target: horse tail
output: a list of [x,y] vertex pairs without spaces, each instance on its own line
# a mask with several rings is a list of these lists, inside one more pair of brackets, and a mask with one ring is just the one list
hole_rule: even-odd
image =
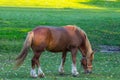
[[21,66],[25,59],[28,53],[28,51],[32,43],[33,38],[34,34],[32,31],[30,33],[29,31],[25,41],[22,49],[19,56],[16,58],[16,61],[15,68],[19,68],[17,67]]

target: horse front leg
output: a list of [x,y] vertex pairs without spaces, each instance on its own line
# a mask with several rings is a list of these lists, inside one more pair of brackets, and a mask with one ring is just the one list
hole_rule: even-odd
[[77,48],[73,48],[71,51],[72,59],[72,75],[76,77],[79,73],[78,72],[76,66],[76,57],[78,49]]
[[61,63],[58,70],[61,75],[64,74],[64,65],[66,58],[67,52],[65,50],[62,54],[62,58]]

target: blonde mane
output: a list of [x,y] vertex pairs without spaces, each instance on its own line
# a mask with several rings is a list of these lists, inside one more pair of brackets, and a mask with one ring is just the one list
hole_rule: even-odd
[[92,48],[89,40],[87,35],[85,31],[80,28],[80,27],[75,26],[73,27],[77,27],[75,28],[82,32],[85,36],[86,37],[85,42],[85,46],[87,50],[86,49],[87,53],[86,56],[89,57],[93,51],[92,52]]
[[85,43],[86,50],[87,52],[86,57],[90,57],[90,56],[92,53],[93,52],[92,49],[91,45],[86,33],[81,29],[80,29],[85,35],[86,36]]
[[65,28],[72,31],[75,31],[78,27],[74,25],[65,25],[67,26],[62,26]]

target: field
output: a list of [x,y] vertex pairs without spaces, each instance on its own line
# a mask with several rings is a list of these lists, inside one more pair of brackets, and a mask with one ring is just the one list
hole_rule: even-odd
[[[61,53],[55,54],[47,51],[43,53],[40,60],[41,60],[41,65],[46,77],[41,79],[46,80],[119,80],[120,78],[119,73],[120,75],[120,54],[115,52],[113,53],[103,53],[99,52],[99,45],[105,45],[120,46],[120,3],[118,2],[105,2],[106,6],[102,4],[104,3],[102,2],[82,2],[82,3],[90,6],[93,5],[99,7],[99,9],[95,8],[88,9],[86,8],[44,8],[28,7],[30,8],[24,7],[13,7],[6,7],[4,6],[0,7],[0,80],[34,80],[29,76],[30,72],[31,66],[32,51],[30,50],[28,55],[24,63],[19,69],[15,70],[13,68],[14,64],[14,60],[19,53],[22,47],[24,41],[27,34],[27,32],[40,25],[58,26],[71,25],[76,25],[80,27],[86,32],[91,43],[93,48],[97,50],[93,64],[93,73],[91,74],[84,74],[81,66],[79,62],[81,58],[80,52],[78,53],[77,60],[77,67],[80,74],[78,77],[72,77],[71,72],[71,57],[70,53],[68,53],[67,58],[65,65],[65,75],[59,75],[58,70],[59,65],[61,60]],[[36,80],[40,80],[38,77]]]

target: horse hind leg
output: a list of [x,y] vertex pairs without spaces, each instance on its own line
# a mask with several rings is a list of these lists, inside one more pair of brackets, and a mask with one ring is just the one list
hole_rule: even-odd
[[62,53],[62,58],[61,63],[58,70],[61,75],[64,74],[64,65],[66,58],[67,52],[66,51]]
[[38,77],[39,77],[43,78],[45,75],[42,70],[40,65],[39,58],[41,54],[41,52],[37,55],[36,60],[36,64],[38,68]]
[[36,56],[34,55],[31,61],[32,65],[31,71],[30,72],[30,76],[34,78],[35,78],[39,75],[36,74],[35,64],[36,66]]
[[[45,76],[40,66],[39,59],[39,58],[41,54],[41,52],[34,52],[34,55],[32,59],[32,68],[30,73],[31,77],[35,78],[38,77],[44,77]],[[38,67],[38,75],[36,74],[35,65]]]

